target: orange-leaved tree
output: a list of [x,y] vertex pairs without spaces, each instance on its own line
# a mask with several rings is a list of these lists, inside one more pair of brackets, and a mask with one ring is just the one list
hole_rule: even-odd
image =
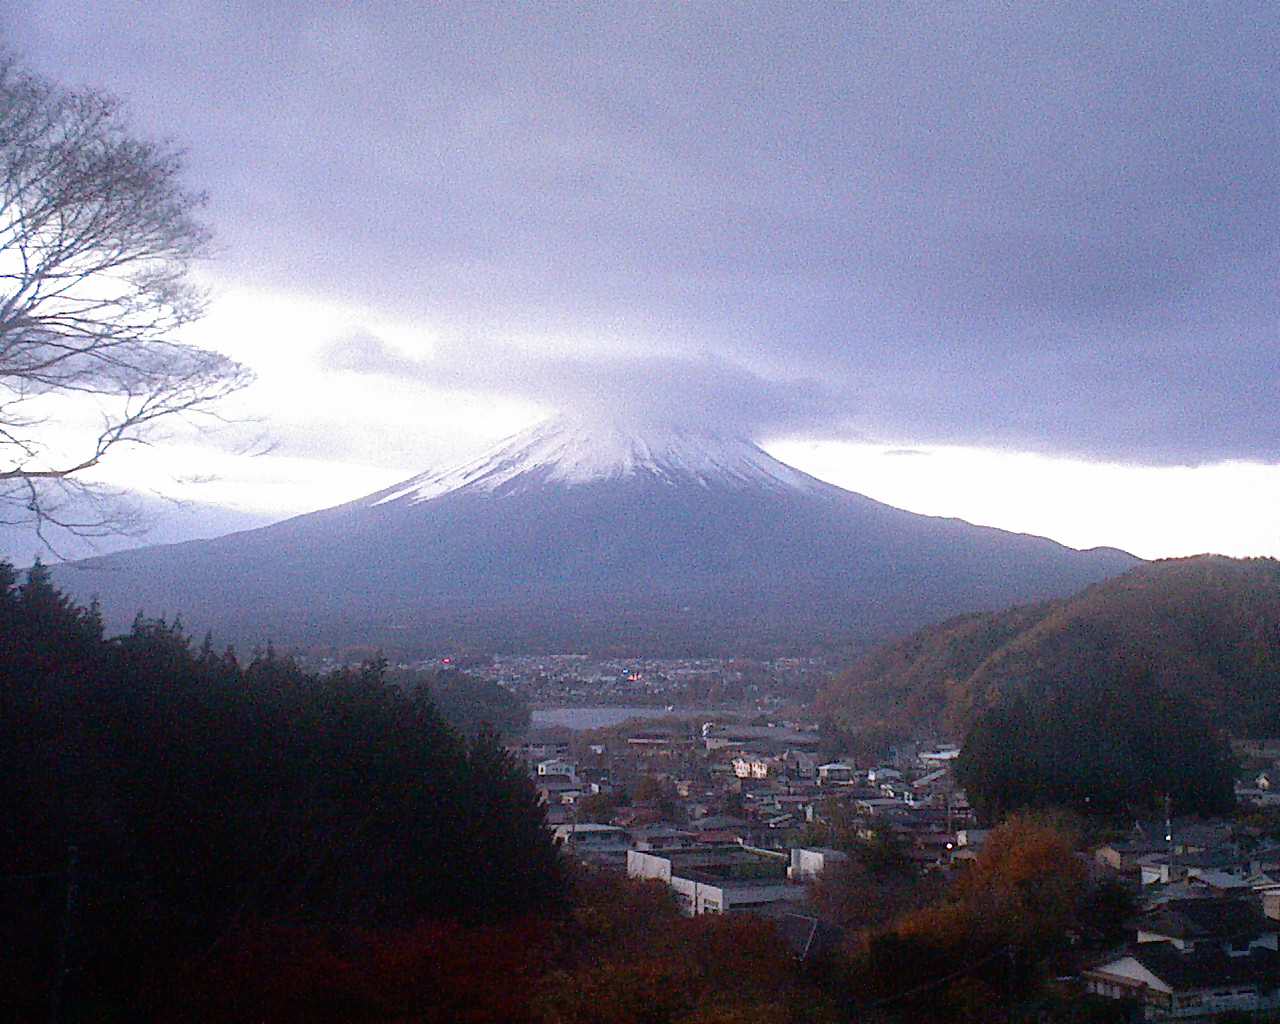
[[[1018,815],[993,831],[977,860],[956,882],[945,900],[907,914],[889,929],[862,935],[851,951],[847,984],[853,1003],[963,1019],[975,1002],[975,993],[1021,994],[1033,988],[1054,956],[1065,948],[1078,921],[1078,911],[1087,891],[1087,871],[1074,850],[1074,835],[1063,822],[1046,816]],[[999,1019],[998,1011],[990,1009],[990,1019]]]

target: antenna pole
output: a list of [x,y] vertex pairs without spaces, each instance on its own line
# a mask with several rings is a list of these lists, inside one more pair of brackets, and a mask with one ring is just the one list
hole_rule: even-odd
[[75,845],[68,847],[68,857],[66,871],[66,889],[62,925],[59,942],[58,959],[50,999],[50,1024],[60,1024],[62,1009],[64,981],[68,972],[69,954],[75,916],[77,912],[78,892],[79,882],[78,878],[79,852]]

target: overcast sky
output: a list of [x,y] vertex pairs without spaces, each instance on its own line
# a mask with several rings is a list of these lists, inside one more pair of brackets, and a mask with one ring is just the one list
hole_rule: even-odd
[[2,38],[28,66],[68,84],[100,86],[123,97],[141,134],[170,137],[188,149],[188,181],[206,191],[220,253],[203,271],[218,298],[193,337],[251,364],[260,381],[241,403],[275,439],[272,453],[248,460],[222,439],[122,459],[116,479],[165,488],[183,465],[190,494],[283,514],[341,501],[466,453],[555,409],[605,405],[638,417],[700,419],[753,436],[806,470],[905,507],[1051,535],[1078,546],[1109,542],[1149,556],[1207,550],[1280,555],[1280,8],[1273,3],[1097,4],[360,4],[10,0]]

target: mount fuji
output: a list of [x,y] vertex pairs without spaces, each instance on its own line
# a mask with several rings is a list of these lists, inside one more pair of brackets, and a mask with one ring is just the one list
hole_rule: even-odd
[[1072,550],[1051,540],[902,511],[818,480],[776,460],[747,439],[699,431],[558,420],[517,435],[477,460],[444,472],[429,472],[347,504],[219,538],[115,553],[58,567],[56,582],[81,599],[98,596],[109,627],[120,628],[136,614],[182,616],[187,628],[236,643],[371,644],[398,650],[484,649],[497,651],[620,650],[678,653],[807,650],[877,641],[951,615],[1066,594],[1129,569],[1138,559],[1115,549]]

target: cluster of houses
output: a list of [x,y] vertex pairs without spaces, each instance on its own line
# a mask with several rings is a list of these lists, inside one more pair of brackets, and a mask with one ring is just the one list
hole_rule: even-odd
[[[1125,877],[1140,894],[1139,912],[1129,924],[1130,941],[1081,973],[1082,988],[1096,996],[1125,1001],[1135,1021],[1211,1021],[1227,1013],[1248,1014],[1250,1019],[1280,1019],[1280,847],[1244,843],[1223,823],[1138,823],[1131,838],[1099,847],[1093,854],[1098,871]],[[751,844],[748,822],[723,815],[684,827],[658,823],[627,828],[605,823],[567,823],[556,826],[556,835],[576,857],[625,870],[630,877],[659,880],[668,886],[687,915],[750,912],[813,923],[809,935],[830,936],[806,904],[809,883],[848,856],[839,850],[800,845],[778,850]],[[985,832],[969,829],[921,834],[912,828],[903,834],[937,838],[948,854],[917,859],[923,870],[958,868],[981,844]],[[893,827],[893,814],[877,804],[862,819],[869,828]]]
[[1131,924],[1129,943],[1083,972],[1085,987],[1094,995],[1125,1001],[1133,1007],[1135,1019],[1154,1021],[1209,1021],[1231,1013],[1258,1020],[1280,1015],[1280,849],[1224,822],[1164,822],[1136,823],[1131,836],[1095,849],[1095,860],[1103,868],[1130,880],[1140,893],[1141,912]]
[[[666,882],[687,914],[749,911],[768,913],[804,902],[811,879],[845,854],[805,843],[804,837],[835,816],[854,824],[865,837],[889,831],[922,870],[944,869],[973,856],[985,833],[973,828],[969,805],[951,777],[957,747],[899,750],[886,763],[861,766],[824,756],[818,731],[783,723],[746,725],[705,723],[701,728],[655,727],[621,730],[579,743],[535,738],[511,749],[527,763],[558,841],[577,859],[599,867]],[[641,778],[647,781],[646,799],[634,799]]]
[[[807,904],[810,882],[847,856],[811,840],[836,820],[863,838],[888,834],[921,871],[954,871],[976,856],[988,833],[977,828],[952,770],[958,751],[953,745],[895,750],[874,765],[824,755],[818,731],[786,723],[743,725],[707,723],[701,729],[659,726],[622,730],[584,740],[534,739],[512,748],[528,765],[556,838],[573,857],[598,867],[664,883],[687,915],[750,912],[774,917],[806,952],[832,937]],[[1110,951],[1080,975],[1083,988],[1097,997],[1124,1001],[1133,1019],[1151,1021],[1212,1021],[1230,1013],[1280,1021],[1280,848],[1234,822],[1137,821],[1128,835],[1090,851],[1096,872],[1126,881],[1140,897],[1126,946]],[[1242,801],[1267,806],[1272,770],[1244,779]]]
[[[1087,989],[1095,995],[1126,1001],[1134,1008],[1134,1019],[1153,1021],[1211,1021],[1231,1014],[1240,1019],[1280,1019],[1280,849],[1259,830],[1239,822],[1218,821],[1198,822],[1137,822],[1129,836],[1093,851],[1098,865],[1130,881],[1140,895],[1141,913],[1132,924],[1128,946],[1088,968],[1083,975]],[[1280,739],[1237,741],[1234,752],[1241,763],[1251,766],[1235,784],[1239,806],[1260,810],[1280,805]]]
[[[789,702],[813,680],[826,678],[833,666],[821,658],[778,658],[766,660],[747,658],[598,658],[580,654],[552,655],[498,655],[465,666],[470,675],[497,683],[532,703],[565,706],[632,705],[662,707],[672,704],[703,706],[706,702],[726,701],[737,705],[746,700],[778,706]],[[428,670],[442,667],[435,661],[414,666]]]

